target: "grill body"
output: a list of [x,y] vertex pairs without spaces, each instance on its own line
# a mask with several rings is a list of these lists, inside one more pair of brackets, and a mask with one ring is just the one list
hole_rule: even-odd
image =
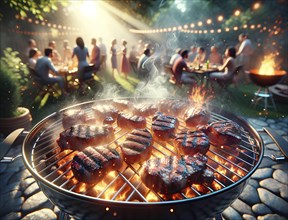
[[[44,154],[50,151],[57,137],[58,132],[54,133],[53,129],[61,124],[62,114],[67,108],[52,114],[37,124],[26,137],[24,141],[22,151],[25,164],[38,183],[41,189],[48,198],[62,211],[72,216],[76,219],[157,219],[204,219],[211,218],[222,212],[226,208],[238,197],[243,190],[248,179],[257,168],[262,160],[263,154],[263,143],[259,135],[254,128],[249,125],[246,121],[231,114],[212,107],[210,110],[214,120],[230,120],[236,122],[245,129],[245,140],[243,145],[243,149],[248,149],[249,155],[246,155],[248,164],[252,163],[246,174],[236,181],[218,190],[213,190],[207,187],[211,192],[205,194],[201,194],[196,191],[198,196],[191,198],[186,198],[175,200],[163,200],[158,202],[136,201],[119,201],[94,197],[76,192],[61,186],[64,184],[57,184],[57,180],[50,181],[48,177],[41,172],[41,163],[40,159],[36,159],[38,155]],[[68,108],[79,108],[88,109],[96,102],[87,102]],[[99,100],[96,104],[107,104],[112,100]],[[141,102],[147,99],[139,99],[133,102]],[[125,184],[130,185],[129,180]],[[138,189],[133,187],[136,193]],[[210,164],[208,168],[213,168]]]

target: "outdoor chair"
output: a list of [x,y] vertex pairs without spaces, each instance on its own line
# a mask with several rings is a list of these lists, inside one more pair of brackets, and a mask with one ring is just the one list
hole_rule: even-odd
[[231,77],[232,78],[227,79],[217,80],[217,82],[221,89],[227,90],[230,85],[234,84],[236,88],[236,78],[239,72],[242,71],[243,67],[243,65],[240,65],[236,67]]

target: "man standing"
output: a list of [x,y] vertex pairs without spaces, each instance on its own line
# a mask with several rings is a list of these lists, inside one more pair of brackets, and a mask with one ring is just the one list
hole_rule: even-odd
[[91,57],[90,64],[93,64],[95,69],[95,70],[99,70],[100,66],[100,49],[96,44],[96,39],[94,38],[92,38],[91,43],[93,46],[91,53]]
[[106,69],[107,52],[107,50],[105,45],[102,41],[102,39],[100,36],[99,40],[100,56],[100,61],[101,69]]
[[[38,59],[36,64],[35,69],[37,75],[40,79],[41,83],[45,85],[58,83],[62,91],[62,94],[66,94],[66,92],[64,90],[64,81],[63,77],[59,76],[58,71],[55,68],[51,61],[51,59],[53,56],[53,52],[52,48],[46,48],[44,51],[44,56]],[[54,76],[48,73],[51,71],[58,76]]]

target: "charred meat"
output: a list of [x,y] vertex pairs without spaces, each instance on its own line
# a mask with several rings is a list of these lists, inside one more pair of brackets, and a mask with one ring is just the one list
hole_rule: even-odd
[[153,141],[152,136],[148,130],[146,129],[135,129],[126,136],[126,139],[121,146],[122,154],[125,162],[130,163],[130,164],[145,161],[151,156],[152,148]]
[[206,154],[209,149],[210,145],[208,137],[204,132],[200,131],[181,131],[181,132],[177,134],[174,140],[174,145],[177,149],[180,154],[183,155],[190,155],[192,156],[197,153]]
[[184,115],[184,119],[187,127],[194,128],[199,125],[207,125],[210,118],[210,116],[208,112],[207,112],[205,108],[201,107],[194,106],[196,107],[192,107],[188,109],[187,109]]
[[106,144],[110,142],[114,139],[114,131],[112,126],[106,125],[102,127],[80,124],[82,125],[75,125],[68,129],[60,133],[60,137],[57,141],[58,144],[61,148],[63,150],[67,149],[76,150],[80,151],[86,147],[90,146],[94,146],[102,144]]
[[210,143],[216,146],[231,145],[235,145],[240,143],[242,138],[241,137],[241,127],[237,124],[235,122],[229,121],[216,121],[218,122],[214,122],[207,126],[200,128],[208,135]]
[[72,171],[76,179],[82,182],[91,184],[96,183],[102,180],[108,172],[119,169],[122,165],[122,161],[119,154],[116,150],[107,147],[101,146],[96,147],[88,147],[86,148],[75,156],[72,161],[71,166]]
[[117,120],[117,124],[120,128],[125,129],[129,129],[127,130],[139,128],[140,129],[144,129],[146,126],[146,119],[144,117],[130,114],[128,113],[120,113],[118,116]]
[[170,116],[163,115],[163,114],[159,112],[158,111],[154,117],[153,116],[152,127],[152,133],[154,138],[160,141],[166,141],[170,138],[174,137],[176,131],[178,127],[179,123],[177,118]]
[[176,193],[180,191],[190,185],[198,181],[201,177],[201,175],[206,167],[207,159],[204,155],[197,154],[193,156],[184,156],[179,159],[175,156],[168,156],[161,158],[154,158],[149,160],[145,162],[141,171],[141,179],[145,185],[149,188],[154,190],[162,194],[171,194]]

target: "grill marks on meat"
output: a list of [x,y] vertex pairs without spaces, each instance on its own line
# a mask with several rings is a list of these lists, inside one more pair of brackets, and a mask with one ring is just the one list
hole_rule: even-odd
[[128,163],[134,163],[146,161],[151,155],[153,141],[152,136],[148,130],[146,129],[136,129],[127,135],[126,139],[121,146],[121,149],[124,160]]
[[212,123],[208,126],[202,129],[208,136],[211,143],[216,146],[229,145],[235,145],[240,143],[242,138],[241,137],[241,127],[237,124],[235,122],[229,121],[218,121]]
[[187,187],[187,186],[197,182],[201,177],[202,179],[202,174],[206,166],[207,161],[206,157],[200,154],[197,154],[193,156],[184,156],[178,159],[176,156],[168,156],[161,158],[154,158],[149,160],[144,164],[140,175],[143,182],[147,187],[156,191],[162,194],[171,194],[176,193]]
[[96,147],[88,147],[86,148],[75,156],[72,161],[71,166],[72,171],[76,179],[82,182],[89,183],[89,184],[96,183],[102,180],[108,172],[119,169],[122,165],[122,161],[119,154],[116,150],[107,147],[100,146]]
[[198,106],[194,106],[196,107],[192,107],[187,110],[186,111],[184,115],[184,119],[187,127],[194,128],[199,125],[207,125],[210,118],[210,116],[206,109],[202,107]]
[[189,103],[187,102],[176,100],[161,100],[158,104],[158,110],[161,112],[163,112],[168,115],[175,116],[175,117],[182,116],[186,108],[188,107]]
[[128,113],[121,113],[118,115],[117,124],[118,126],[123,129],[142,129],[146,128],[146,119],[144,117],[130,114]]
[[120,111],[128,110],[132,110],[133,109],[133,105],[132,102],[131,102],[127,100],[121,100],[115,99],[112,101],[112,105]]
[[134,106],[134,111],[132,112],[136,115],[139,115],[143,117],[147,117],[155,114],[157,110],[157,108],[154,104],[142,103],[143,104],[139,104]]
[[179,122],[177,118],[170,116],[163,115],[163,114],[158,112],[153,118],[152,125],[152,133],[154,138],[160,141],[166,141],[170,138],[174,136],[176,129],[178,128]]
[[210,145],[208,137],[204,132],[200,131],[181,131],[181,132],[177,134],[173,142],[179,153],[183,155],[189,155],[191,156],[197,153],[206,154],[209,149]]
[[66,149],[77,150],[79,151],[91,145],[93,146],[102,144],[106,144],[114,140],[114,131],[112,126],[108,125],[102,126],[104,127],[99,127],[90,125],[86,125],[82,124],[84,125],[75,125],[68,129],[60,133],[60,137],[57,141],[58,145],[60,146],[62,150]]

